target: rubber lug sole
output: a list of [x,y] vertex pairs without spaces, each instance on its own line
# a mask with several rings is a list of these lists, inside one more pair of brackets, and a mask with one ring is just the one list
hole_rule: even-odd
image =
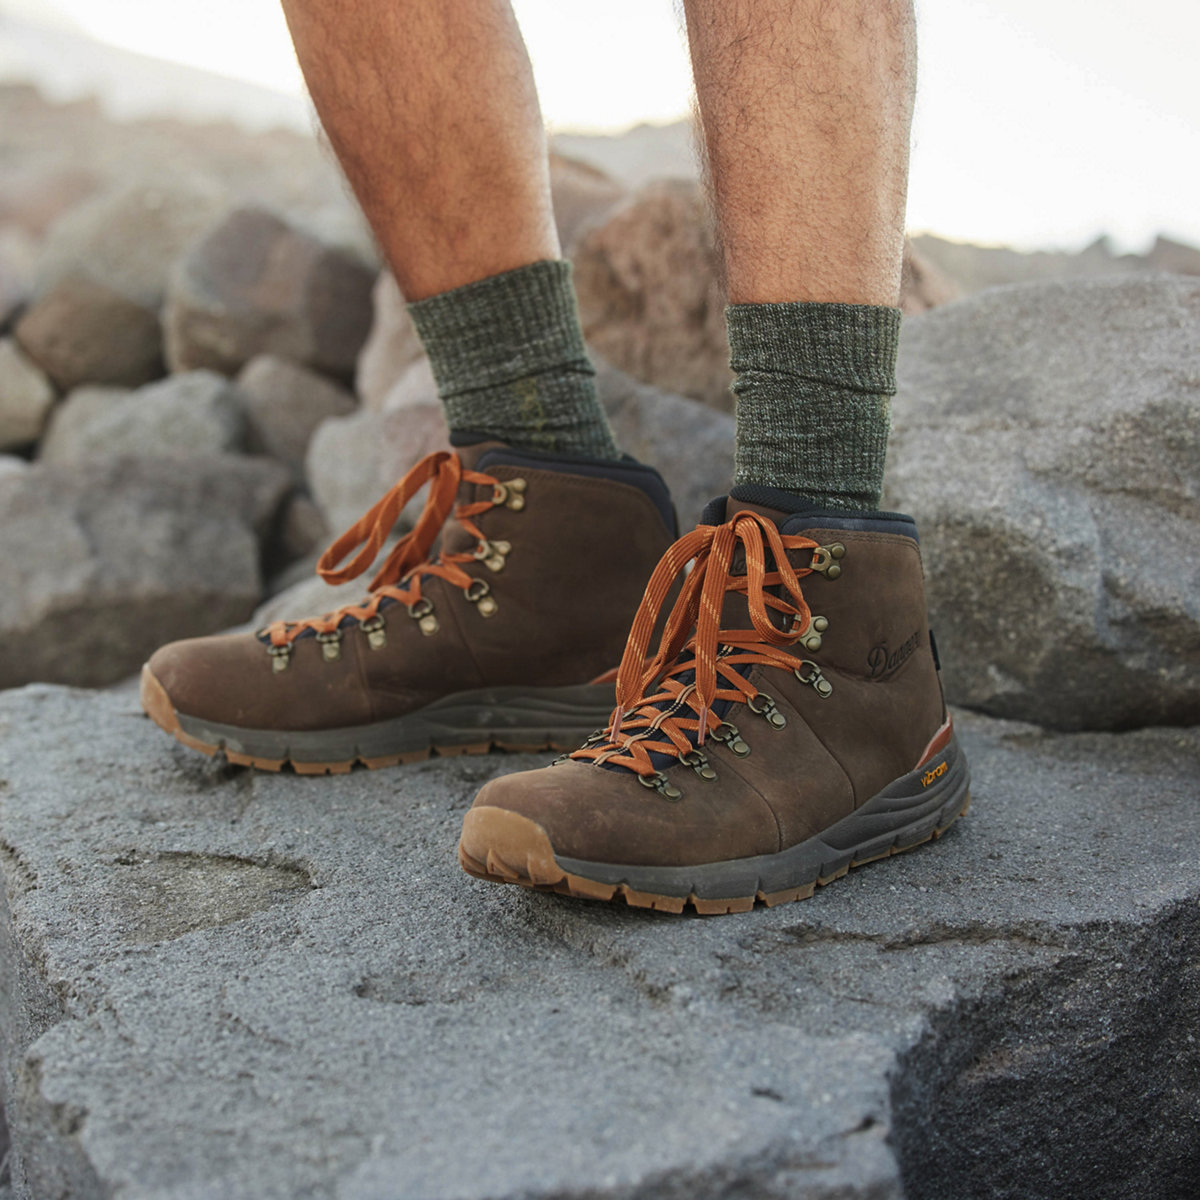
[[[571,749],[608,718],[612,706],[611,687],[590,685],[586,688],[545,689],[546,694],[595,697],[593,705],[558,706],[558,711],[547,713],[540,729],[529,725],[538,720],[537,711],[521,713],[521,723],[509,730],[475,723],[492,710],[478,700],[482,695],[494,700],[492,708],[502,712],[505,700],[519,702],[537,694],[517,689],[499,689],[447,698],[398,721],[317,734],[246,730],[199,721],[177,712],[160,680],[144,665],[141,676],[140,699],[149,718],[184,745],[210,756],[222,752],[230,763],[278,773],[286,766],[303,775],[345,774],[356,766],[377,769],[425,760],[435,756],[484,755],[494,750],[513,753]],[[345,750],[324,757],[318,750],[322,740],[341,741]],[[459,731],[430,719],[430,715],[463,724]],[[292,752],[291,742],[308,742],[304,756]],[[400,750],[378,745],[390,741],[408,743]],[[558,720],[564,727],[550,730],[544,726]],[[274,750],[265,751],[262,743],[274,743]]]
[[511,884],[586,899],[615,902],[672,913],[682,913],[687,907],[704,916],[749,911],[759,902],[771,906],[812,897],[817,889],[845,876],[854,868],[910,850],[941,837],[970,808],[969,771],[953,738],[938,757],[947,768],[932,785],[923,782],[931,773],[926,765],[889,786],[849,816],[805,842],[771,855],[684,867],[652,867],[585,862],[557,855],[544,827],[522,814],[492,806],[473,807],[466,815],[458,849],[459,863],[468,874],[491,882]]

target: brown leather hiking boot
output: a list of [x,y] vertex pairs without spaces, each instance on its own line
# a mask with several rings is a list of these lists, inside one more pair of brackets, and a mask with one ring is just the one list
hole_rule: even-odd
[[[941,834],[969,805],[968,770],[945,709],[926,614],[916,529],[910,518],[895,514],[824,513],[772,488],[741,488],[709,506],[704,523],[670,548],[651,578],[621,663],[614,714],[609,726],[550,767],[494,779],[482,789],[465,819],[459,851],[462,867],[481,878],[678,912],[690,903],[700,913],[734,912],[806,897],[853,866],[913,847]],[[695,563],[671,611],[656,655],[645,661],[652,628],[671,582],[692,559]]]
[[224,750],[230,762],[277,770],[287,763],[303,774],[348,771],[356,761],[374,768],[441,754],[560,748],[574,745],[612,710],[613,684],[599,679],[619,662],[626,630],[653,565],[674,537],[674,516],[666,486],[656,471],[630,460],[602,462],[522,452],[491,441],[429,456],[325,552],[317,570],[331,584],[355,578],[371,565],[408,500],[429,482],[427,503],[413,530],[391,549],[362,603],[299,622],[278,622],[258,632],[173,642],[157,651],[142,670],[142,703],[150,717],[184,743],[209,754]]

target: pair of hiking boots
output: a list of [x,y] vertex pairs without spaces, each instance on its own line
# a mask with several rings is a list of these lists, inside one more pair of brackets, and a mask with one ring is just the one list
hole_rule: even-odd
[[387,553],[364,601],[310,620],[276,623],[254,633],[186,640],[160,648],[143,670],[142,699],[149,716],[187,745],[238,764],[316,774],[403,763],[431,755],[565,749],[553,765],[492,780],[482,789],[464,820],[458,855],[464,870],[483,879],[671,911],[729,912],[801,898],[860,863],[913,847],[941,834],[968,806],[968,771],[945,708],[926,614],[916,530],[910,517],[884,512],[850,514],[818,510],[786,492],[746,486],[710,503],[698,528],[677,539],[669,492],[658,473],[633,461],[596,462],[521,452],[495,442],[478,442],[428,457],[327,551],[317,570],[331,584],[357,577],[376,560],[407,502],[428,483],[426,506],[413,528]]

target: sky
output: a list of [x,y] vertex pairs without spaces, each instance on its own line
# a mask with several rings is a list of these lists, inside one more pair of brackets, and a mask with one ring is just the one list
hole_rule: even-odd
[[[1078,246],[1107,231],[1121,248],[1140,249],[1159,231],[1200,244],[1200,119],[1195,86],[1195,53],[1200,44],[1200,0],[917,0],[921,60],[909,204],[909,227],[961,239],[1023,246]],[[529,47],[547,122],[552,130],[617,130],[641,121],[666,122],[689,111],[691,85],[685,45],[673,0],[606,0],[602,5],[569,0],[515,0],[514,5]],[[167,4],[160,0],[0,0],[0,12],[72,26],[108,43],[299,95],[303,86],[277,0],[208,0],[202,5]]]

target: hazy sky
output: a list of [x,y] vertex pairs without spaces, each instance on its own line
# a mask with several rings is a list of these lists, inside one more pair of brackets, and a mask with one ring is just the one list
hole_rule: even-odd
[[[1138,245],[1160,230],[1200,243],[1200,143],[1195,60],[1200,43],[1200,0],[917,0],[921,42],[921,67],[909,214],[911,227],[972,240],[1073,245],[1107,230],[1125,245]],[[673,0],[606,0],[601,4],[554,0],[514,0],[537,74],[546,119],[552,128],[615,129],[641,120],[666,121],[684,114],[689,106],[690,76]],[[0,0],[0,9],[41,18],[56,15],[113,44],[294,92],[302,85],[276,0],[206,0],[203,5],[168,4],[160,0]]]

